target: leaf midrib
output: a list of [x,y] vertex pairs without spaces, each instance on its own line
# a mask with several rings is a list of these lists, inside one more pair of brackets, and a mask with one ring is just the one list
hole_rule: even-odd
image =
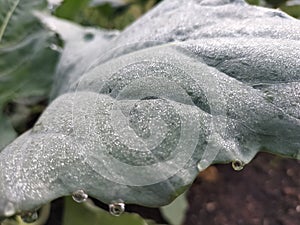
[[1,27],[0,32],[0,43],[1,43],[3,36],[10,20],[20,1],[21,0],[16,0],[13,5],[10,11],[8,11],[8,12]]

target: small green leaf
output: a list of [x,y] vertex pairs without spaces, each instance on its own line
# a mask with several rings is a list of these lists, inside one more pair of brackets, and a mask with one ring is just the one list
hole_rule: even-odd
[[184,221],[186,213],[186,211],[188,207],[188,203],[186,197],[186,192],[177,197],[171,204],[160,208],[161,211],[163,215],[171,225],[182,225]]
[[289,5],[284,5],[280,7],[281,10],[296,18],[300,18],[300,3],[299,1],[299,5],[287,6]]
[[249,4],[254,5],[260,5],[260,0],[246,0]]
[[63,221],[63,225],[86,225],[87,223],[90,225],[122,225],[126,224],[131,225],[147,225],[147,222],[137,214],[133,213],[125,213],[118,217],[112,216],[106,211],[96,206],[90,201],[85,202],[81,204],[76,203],[72,198],[68,197],[65,200],[65,205]]
[[56,9],[55,14],[57,16],[61,18],[67,19],[72,21],[76,21],[84,9],[87,7],[90,0],[64,0],[60,6]]

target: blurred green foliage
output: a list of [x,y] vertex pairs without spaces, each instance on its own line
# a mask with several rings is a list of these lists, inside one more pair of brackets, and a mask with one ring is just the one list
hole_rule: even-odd
[[108,212],[96,206],[89,200],[81,204],[76,203],[71,197],[65,197],[65,204],[63,220],[63,225],[96,225],[100,224],[105,225],[126,225],[124,224],[133,225],[147,225],[150,224],[141,217],[137,214],[133,213],[125,213],[118,217],[110,215]]
[[291,16],[296,18],[300,18],[300,1],[298,0],[246,0],[249,4],[256,5],[273,8],[279,9],[285,12]]
[[[98,5],[91,5],[89,0],[65,0],[61,6],[56,10],[55,15],[61,18],[64,18],[75,22],[85,26],[97,26],[108,29],[115,29],[122,30],[141,16],[155,5],[162,0],[118,0],[118,2],[123,2],[125,3],[118,6],[108,3],[109,2],[115,2],[113,1],[100,1],[102,2],[108,2]],[[300,1],[294,0],[246,0],[249,4],[262,6],[274,8],[278,8],[297,18],[300,18]]]
[[124,4],[118,7],[114,7],[114,5],[107,3],[102,4],[95,6],[91,6],[89,0],[65,0],[60,7],[56,10],[55,15],[59,17],[71,20],[82,25],[89,26],[98,26],[103,28],[112,29],[116,29],[121,30],[123,29],[149,10],[156,4],[162,0],[124,0]]

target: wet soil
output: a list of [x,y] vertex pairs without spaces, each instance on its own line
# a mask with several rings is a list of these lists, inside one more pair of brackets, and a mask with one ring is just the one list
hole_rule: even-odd
[[189,208],[186,215],[185,225],[285,225],[300,225],[300,160],[284,159],[270,154],[262,153],[257,156],[254,160],[241,171],[238,172],[233,170],[230,165],[222,165],[212,166],[201,173],[192,186],[188,194]]

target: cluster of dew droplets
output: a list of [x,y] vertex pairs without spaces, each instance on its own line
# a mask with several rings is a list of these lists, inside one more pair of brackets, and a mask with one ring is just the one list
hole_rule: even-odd
[[38,215],[37,211],[32,211],[34,212],[29,211],[29,212],[24,213],[21,215],[21,219],[26,223],[32,223],[38,220]]
[[236,171],[240,171],[244,168],[245,164],[245,163],[240,160],[234,160],[232,163],[232,168]]
[[75,202],[80,203],[85,202],[88,198],[88,194],[86,194],[84,190],[76,190],[78,191],[74,191],[72,194],[72,197]]
[[121,200],[117,200],[119,201],[112,201],[111,205],[110,203],[109,206],[109,211],[111,215],[116,216],[120,216],[125,210],[125,203]]
[[[125,204],[122,200],[118,200],[116,201],[112,201],[110,205],[109,203],[109,211],[111,215],[116,216],[120,216],[125,210]],[[85,202],[88,198],[89,197],[87,193],[84,190],[80,189],[81,190],[77,190],[72,193],[72,197],[75,202],[80,203]]]

